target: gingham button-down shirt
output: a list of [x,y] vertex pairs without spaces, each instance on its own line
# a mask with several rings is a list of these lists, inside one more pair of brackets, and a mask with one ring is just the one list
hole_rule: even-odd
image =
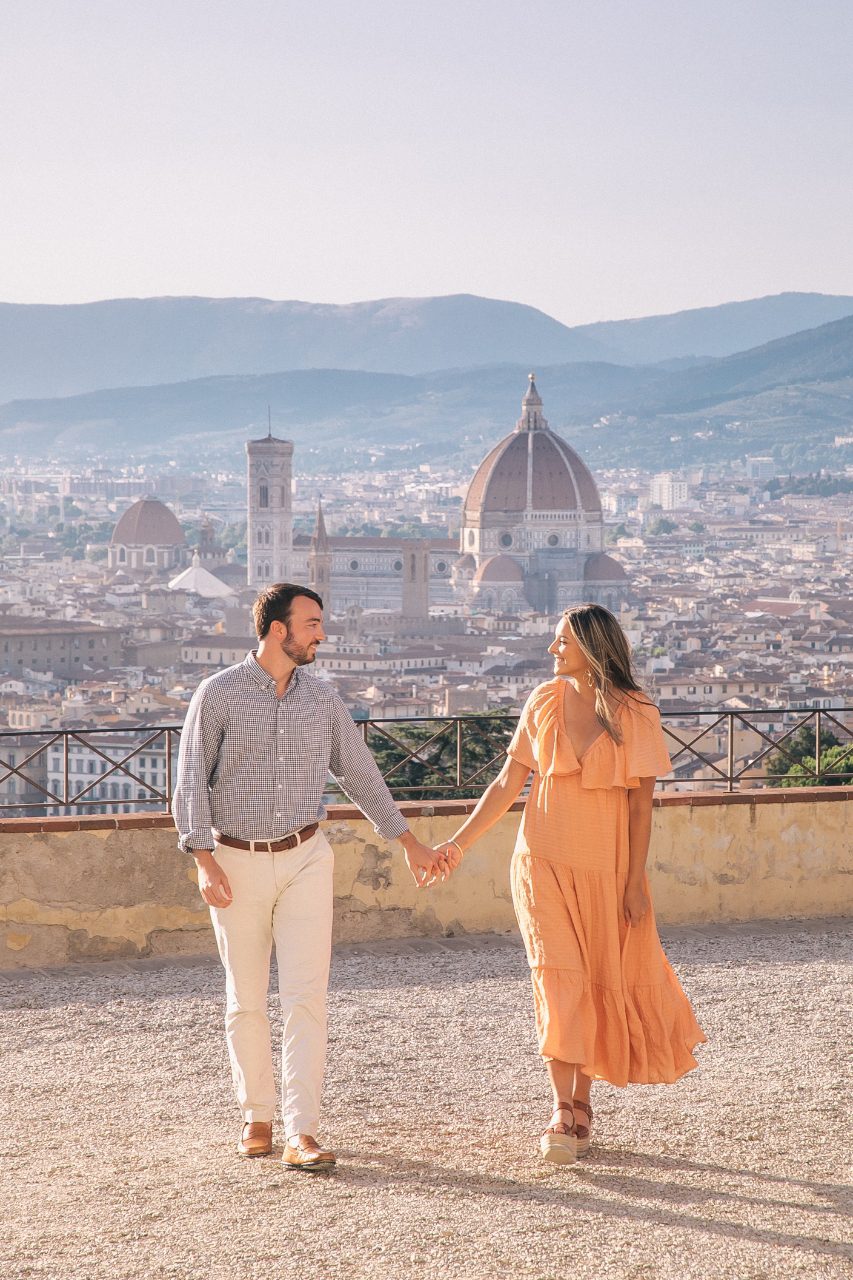
[[274,840],[325,817],[323,798],[330,772],[386,839],[397,837],[409,828],[394,803],[377,766],[339,695],[327,684],[298,667],[281,699],[276,696],[275,681],[258,663],[252,651],[243,662],[203,680],[190,702],[181,737],[173,812],[183,851],[213,847],[212,828],[241,840]]

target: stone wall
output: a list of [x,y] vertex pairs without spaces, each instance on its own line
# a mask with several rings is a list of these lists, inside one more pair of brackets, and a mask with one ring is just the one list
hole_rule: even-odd
[[[0,819],[0,969],[116,958],[213,952],[213,936],[195,884],[193,864],[177,852],[170,818],[163,815],[60,819]],[[851,787],[657,797],[649,865],[657,916],[662,923],[707,923],[769,918],[807,918],[848,914],[852,905]],[[398,845],[389,846],[353,808],[334,807],[324,829],[335,851],[336,940],[341,941],[508,930],[515,927],[509,888],[509,864],[518,822],[518,805],[468,855],[449,883],[418,891],[408,873]],[[451,835],[472,804],[441,802],[402,806],[419,838],[432,845]]]

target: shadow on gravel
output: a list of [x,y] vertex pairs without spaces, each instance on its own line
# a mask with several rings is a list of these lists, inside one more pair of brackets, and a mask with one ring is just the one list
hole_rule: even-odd
[[[799,1212],[806,1206],[788,1201],[687,1186],[677,1178],[681,1174],[692,1172],[714,1173],[724,1180],[741,1177],[784,1186],[789,1180],[777,1176],[659,1156],[648,1156],[638,1153],[612,1153],[622,1168],[630,1161],[637,1168],[670,1169],[675,1180],[671,1186],[639,1176],[598,1174],[602,1159],[567,1170],[554,1169],[548,1186],[503,1178],[484,1172],[444,1170],[428,1162],[372,1154],[366,1158],[358,1153],[341,1151],[337,1178],[353,1188],[363,1187],[365,1192],[380,1187],[399,1191],[414,1184],[453,1192],[455,1197],[475,1200],[485,1197],[522,1204],[566,1207],[567,1196],[579,1191],[576,1210],[651,1224],[804,1252],[820,1257],[853,1258],[853,1249],[840,1242],[703,1216],[678,1208],[687,1199],[699,1206],[734,1199],[775,1212],[782,1208]],[[842,1217],[841,1203],[849,1188],[839,1185],[792,1178],[789,1183],[838,1200],[838,1206],[811,1206],[811,1211]],[[600,1199],[590,1192],[597,1187],[625,1200]],[[671,1201],[673,1207],[648,1203],[655,1200]]]

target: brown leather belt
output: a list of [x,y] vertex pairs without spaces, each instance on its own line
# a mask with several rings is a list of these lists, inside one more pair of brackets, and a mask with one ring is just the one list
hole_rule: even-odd
[[229,847],[254,852],[275,852],[284,851],[294,848],[311,838],[319,830],[319,823],[315,822],[278,840],[270,841],[248,841],[236,839],[219,832],[214,829],[212,833],[217,843]]

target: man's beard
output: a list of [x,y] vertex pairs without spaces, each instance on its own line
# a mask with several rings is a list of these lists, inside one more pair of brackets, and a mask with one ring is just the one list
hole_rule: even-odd
[[315,661],[316,654],[316,644],[300,645],[289,639],[283,639],[281,643],[281,650],[296,666],[307,665]]

